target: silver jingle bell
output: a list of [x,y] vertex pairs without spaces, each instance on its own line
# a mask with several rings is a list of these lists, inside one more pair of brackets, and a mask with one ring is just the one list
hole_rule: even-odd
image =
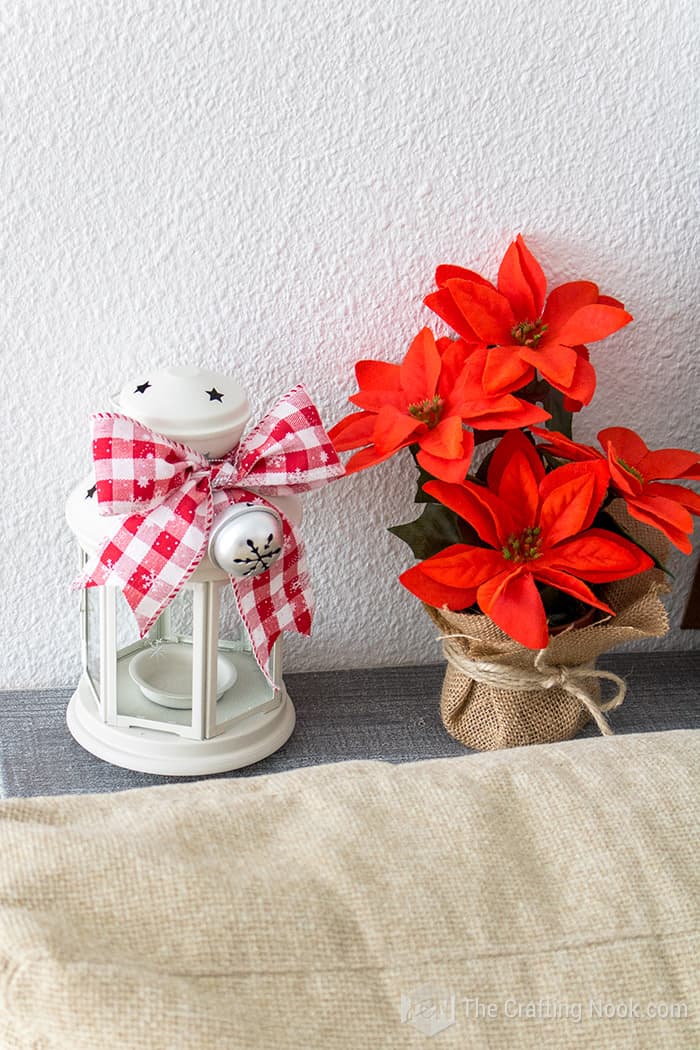
[[272,509],[253,504],[237,504],[226,509],[215,518],[211,531],[208,550],[210,560],[229,575],[238,578],[249,578],[267,571],[281,556],[284,544],[282,521],[279,515]]

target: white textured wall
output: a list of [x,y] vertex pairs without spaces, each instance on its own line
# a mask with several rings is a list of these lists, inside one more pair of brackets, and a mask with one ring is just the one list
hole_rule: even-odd
[[[611,423],[637,426],[653,444],[698,446],[696,140],[698,27],[695,3],[534,0],[356,0],[351,4],[288,0],[25,1],[0,8],[1,188],[3,410],[2,415],[3,543],[2,686],[69,683],[78,675],[74,596],[67,593],[76,555],[61,515],[64,495],[89,464],[86,419],[125,378],[177,359],[232,371],[246,381],[259,409],[300,379],[314,392],[328,425],[344,413],[358,355],[399,359],[414,332],[432,317],[420,304],[438,262],[453,261],[493,275],[503,249],[522,230],[553,282],[587,276],[625,300],[637,322],[594,350],[601,391],[576,432],[584,439]],[[308,498],[306,537],[312,555],[319,609],[313,639],[289,644],[289,668],[432,661],[438,656],[431,625],[394,578],[408,563],[408,551],[383,528],[409,516],[413,479],[397,460]],[[688,561],[679,578],[672,611],[677,624],[692,566]],[[674,630],[667,645],[693,646],[698,634]]]

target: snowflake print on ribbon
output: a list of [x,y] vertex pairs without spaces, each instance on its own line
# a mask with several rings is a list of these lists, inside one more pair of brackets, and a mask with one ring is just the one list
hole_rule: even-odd
[[154,584],[158,578],[155,573],[149,570],[144,570],[141,574],[141,578],[145,587],[149,590]]

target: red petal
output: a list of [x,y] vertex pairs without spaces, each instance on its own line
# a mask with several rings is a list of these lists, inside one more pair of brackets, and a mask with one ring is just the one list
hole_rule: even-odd
[[360,390],[349,398],[352,403],[365,410],[377,413],[384,404],[391,404],[398,408],[402,409],[406,407],[406,399],[401,389],[400,372],[399,365],[381,361],[369,360],[363,360],[356,363],[355,370],[357,380]]
[[540,486],[541,505],[539,521],[543,546],[549,547],[588,528],[592,523],[606,493],[610,481],[607,466],[603,461],[590,461],[568,464],[558,468],[547,475]]
[[594,304],[582,308],[574,313],[556,333],[558,341],[570,346],[578,344],[598,341],[614,333],[633,320],[632,316],[624,310],[610,306]]
[[400,583],[408,590],[422,601],[431,606],[437,608],[447,607],[452,610],[458,611],[467,608],[476,601],[476,588],[459,588],[439,583],[425,575],[422,569],[422,563],[409,569],[399,576]]
[[558,389],[568,394],[574,378],[578,356],[572,348],[564,345],[547,343],[537,348],[521,347],[521,357],[537,368],[545,379]]
[[345,451],[357,448],[371,443],[376,416],[369,412],[360,412],[349,415],[340,421],[328,432],[336,451]]
[[356,363],[355,370],[358,386],[362,389],[401,391],[400,366],[392,363],[374,360],[361,360]]
[[466,347],[468,352],[464,355],[463,372],[461,379],[460,389],[469,395],[477,398],[483,396],[483,375],[487,360],[489,350],[485,343],[467,344],[462,341],[462,345]]
[[585,306],[595,304],[598,300],[598,288],[593,282],[577,281],[565,283],[556,287],[550,292],[542,318],[543,323],[547,325],[547,335],[553,339],[557,338],[558,332],[574,313]]
[[649,451],[643,440],[631,429],[620,427],[610,427],[600,431],[597,436],[602,448],[607,452],[608,446],[612,445],[617,456],[623,458],[628,465],[636,467],[639,462]]
[[441,367],[441,358],[436,346],[434,337],[429,328],[424,327],[413,340],[400,366],[401,384],[409,403],[419,403],[436,394]]
[[463,417],[473,429],[498,430],[505,430],[526,427],[536,423],[542,422],[551,417],[542,407],[509,395],[501,397],[470,404]]
[[512,341],[511,331],[516,321],[507,299],[490,286],[462,280],[450,280],[447,285],[456,305],[480,340],[487,343],[504,344]]
[[454,302],[452,295],[445,287],[425,297],[424,304],[451,327],[450,328],[469,343],[480,341],[478,337]]
[[508,393],[523,388],[534,376],[534,368],[521,354],[522,348],[516,344],[506,346],[489,348],[483,373],[483,387],[486,392],[492,394]]
[[422,469],[434,477],[447,482],[460,483],[467,475],[471,462],[471,448],[466,456],[455,459],[444,459],[422,449],[417,454],[417,462]]
[[459,344],[467,346],[468,344],[464,340],[458,339],[455,340],[448,336],[443,336],[436,339],[436,346],[442,358],[445,353],[451,346]]
[[501,439],[494,452],[490,461],[487,474],[488,486],[511,508],[511,517],[521,525],[516,531],[535,524],[539,500],[539,486],[545,474],[544,467],[535,447],[520,430],[507,434]]
[[689,530],[683,530],[652,513],[648,509],[638,507],[634,501],[626,499],[626,505],[630,515],[643,523],[655,528],[668,538],[678,549],[687,554],[692,553],[692,546],[688,534]]
[[639,461],[637,469],[649,480],[664,479],[682,479],[696,464],[700,463],[700,454],[687,450],[671,448],[654,451],[650,451]]
[[436,344],[441,357],[441,369],[438,387],[438,393],[446,400],[451,394],[456,383],[461,380],[466,364],[474,349],[472,345],[468,344],[462,339],[456,340],[438,340]]
[[680,485],[654,482],[649,484],[645,488],[645,496],[661,497],[676,501],[688,510],[691,514],[700,515],[700,497],[697,493]]
[[606,305],[624,309],[624,303],[610,296],[606,295],[599,295],[597,302],[602,305]]
[[502,260],[498,275],[498,291],[507,298],[516,318],[520,320],[533,322],[538,320],[542,313],[546,288],[546,280],[543,272],[534,256],[529,252],[521,235],[509,246]]
[[536,563],[534,570],[535,578],[541,582],[554,587],[594,607],[609,613],[614,614],[613,610],[598,598],[586,584],[567,573],[553,569],[540,568]]
[[[676,500],[668,498],[664,495],[653,494],[648,486],[644,492],[627,501],[633,503],[636,508],[644,510],[659,520],[669,524],[686,533],[691,533],[693,529],[693,523],[689,511]],[[666,487],[657,484],[656,488]]]
[[350,396],[348,400],[357,407],[375,414],[379,412],[383,406],[390,405],[399,410],[405,412],[407,408],[407,399],[402,390],[365,389]]
[[548,633],[545,611],[532,574],[520,568],[505,571],[481,586],[477,593],[477,600],[480,607],[507,635],[528,648],[537,649],[546,647],[548,640]]
[[609,444],[607,449],[608,455],[608,462],[611,480],[616,490],[623,496],[635,497],[641,494],[644,488],[644,482],[631,471],[637,468],[630,468],[617,454],[613,445]]
[[450,416],[440,421],[437,426],[419,438],[419,443],[422,450],[431,454],[446,459],[459,458],[464,457],[463,436],[468,433],[464,431],[461,419],[456,416]]
[[349,475],[378,464],[388,459],[395,454],[398,449],[391,449],[387,451],[381,451],[372,445],[357,452],[350,458],[346,464],[346,474]]
[[445,412],[452,414],[458,412],[457,406],[467,400],[471,400],[483,396],[481,377],[485,355],[485,344],[467,344],[462,340],[450,341],[441,354],[442,367],[438,385],[438,392],[445,404]]
[[438,582],[454,586],[476,587],[497,574],[501,573],[506,565],[505,561],[501,553],[490,549],[463,544],[455,544],[423,562],[422,567],[425,574]]
[[599,451],[590,446],[579,444],[575,442],[558,432],[532,426],[531,432],[537,436],[546,439],[539,447],[544,451],[548,451],[558,457],[572,461],[584,461],[592,459],[604,460]]
[[653,560],[632,542],[604,529],[595,528],[557,545],[544,554],[541,561],[542,568],[563,570],[592,583],[601,583],[629,577],[654,566]]
[[426,425],[416,420],[407,414],[399,411],[393,406],[385,405],[376,416],[373,437],[374,443],[381,451],[396,450],[416,440],[416,435],[427,431]]
[[[596,390],[596,374],[595,370],[588,360],[587,347],[574,347],[577,357],[575,371],[569,389],[569,397],[578,404],[577,411],[584,405],[589,404]],[[581,351],[586,351],[586,355]]]
[[574,414],[580,412],[584,406],[583,403],[564,394],[562,401],[562,406],[565,411]]
[[[502,513],[508,513],[496,496],[483,487],[472,483],[460,484],[448,484],[442,481],[428,482],[423,487],[425,492],[459,515],[475,529],[480,538],[493,547],[500,548],[503,542],[498,523]],[[508,520],[505,526],[506,537],[512,529]]]
[[435,274],[435,281],[439,288],[444,287],[449,279],[462,279],[485,285],[494,288],[491,283],[476,272],[457,266],[448,264],[444,264],[437,267]]

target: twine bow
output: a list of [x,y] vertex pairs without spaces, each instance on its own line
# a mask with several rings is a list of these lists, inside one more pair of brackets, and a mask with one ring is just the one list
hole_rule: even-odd
[[[533,668],[516,668],[485,660],[472,660],[465,655],[452,639],[469,639],[468,635],[458,634],[439,635],[442,641],[445,657],[456,670],[475,681],[495,688],[530,692],[560,688],[577,699],[589,713],[603,735],[614,735],[605,717],[605,713],[620,706],[625,698],[627,687],[623,679],[611,672],[598,670],[588,663],[570,667],[562,665],[548,665],[545,661],[547,649],[538,650]],[[617,690],[613,698],[605,702],[597,702],[580,683],[591,678],[608,680],[615,683]]]
[[[137,421],[111,412],[91,416],[96,489],[100,515],[107,515],[106,538],[73,587],[92,587],[111,582],[121,587],[143,637],[186,582],[204,556],[214,514],[232,504],[243,502],[271,507],[264,497],[312,490],[345,473],[308,393],[301,384],[287,393],[233,451],[220,460],[209,461],[205,455],[155,432]],[[282,519],[284,543],[282,556],[265,572],[251,578],[231,579],[238,610],[248,632],[257,662],[269,680],[269,656],[275,641],[285,629],[309,635],[313,614],[313,600],[303,544],[291,522],[276,508]]]

